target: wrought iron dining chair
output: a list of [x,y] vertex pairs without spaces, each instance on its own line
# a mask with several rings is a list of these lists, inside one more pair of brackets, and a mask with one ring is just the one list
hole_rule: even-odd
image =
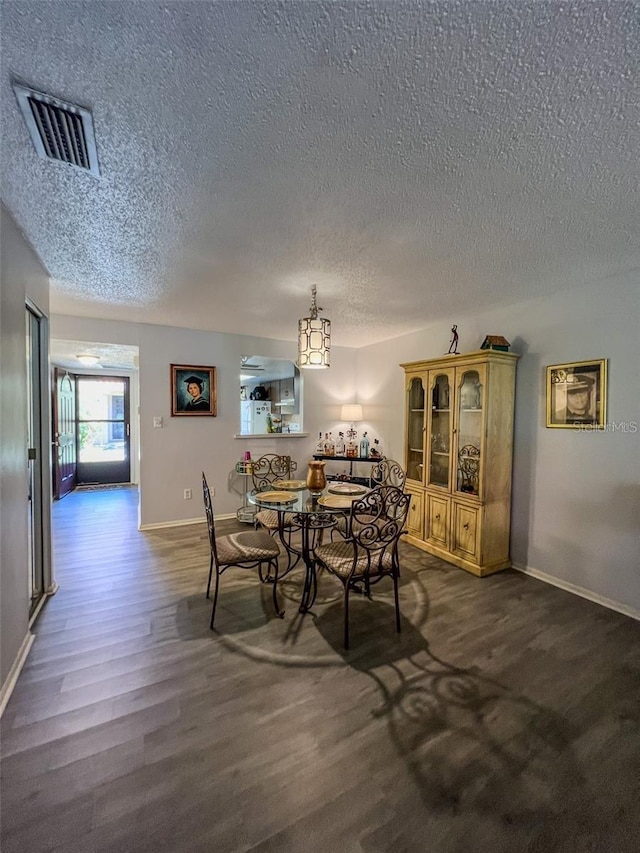
[[396,625],[397,632],[401,632],[398,586],[400,571],[398,552],[398,544],[406,519],[411,497],[396,486],[379,486],[360,499],[352,503],[349,521],[347,538],[318,546],[315,552],[316,563],[325,569],[342,583],[344,590],[344,648],[349,649],[349,595],[355,590],[360,591],[356,585],[364,585],[365,594],[370,598],[372,585],[387,577],[392,579],[394,590]]
[[[373,486],[388,485],[395,486],[403,490],[406,482],[406,472],[397,461],[390,459],[382,458],[371,467],[370,478]],[[339,533],[345,538],[348,534],[348,517],[340,517],[336,523],[335,531]]]
[[406,479],[406,473],[402,466],[395,460],[383,458],[374,465],[371,470],[371,480],[375,486],[382,485],[392,485],[404,490]]
[[[208,530],[210,549],[210,565],[206,597],[209,598],[212,579],[215,569],[215,580],[210,628],[213,630],[219,587],[220,577],[228,568],[257,569],[261,582],[272,582],[274,610],[281,619],[285,613],[279,609],[277,593],[279,545],[275,539],[265,531],[248,530],[216,537],[213,509],[210,492],[204,471],[202,473],[203,496]],[[263,574],[263,565],[268,565],[267,576]]]
[[[254,491],[259,492],[267,491],[276,488],[275,484],[280,480],[290,480],[297,469],[297,464],[289,455],[265,454],[254,461],[252,467],[252,479]],[[295,523],[293,514],[287,512],[281,513],[272,509],[261,509],[254,516],[254,527],[264,527],[271,535],[278,533],[286,538],[286,547],[288,560],[287,571],[291,568],[292,553],[296,553],[291,546],[291,536],[294,531],[299,530],[300,526]]]

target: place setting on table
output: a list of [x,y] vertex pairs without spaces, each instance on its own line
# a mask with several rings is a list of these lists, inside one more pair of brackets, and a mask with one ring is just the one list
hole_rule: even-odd
[[349,510],[354,500],[363,496],[371,490],[363,485],[341,482],[330,482],[326,490],[327,493],[318,498],[318,505],[329,509],[342,510]]

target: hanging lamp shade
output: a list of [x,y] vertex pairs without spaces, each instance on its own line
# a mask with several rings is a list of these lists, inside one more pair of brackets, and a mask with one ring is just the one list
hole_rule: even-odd
[[315,284],[312,288],[312,301],[308,317],[300,319],[298,323],[298,367],[305,369],[323,369],[330,367],[331,327],[331,321],[318,316],[318,312],[324,310],[316,305],[316,288]]

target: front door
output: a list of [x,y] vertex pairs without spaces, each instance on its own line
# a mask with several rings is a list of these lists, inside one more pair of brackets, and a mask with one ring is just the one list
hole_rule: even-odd
[[55,388],[53,402],[53,446],[55,498],[59,499],[74,489],[76,484],[76,429],[75,408],[76,394],[75,377],[64,369],[54,368]]
[[130,454],[129,377],[76,375],[77,444],[78,448],[77,485],[125,483],[130,482]]

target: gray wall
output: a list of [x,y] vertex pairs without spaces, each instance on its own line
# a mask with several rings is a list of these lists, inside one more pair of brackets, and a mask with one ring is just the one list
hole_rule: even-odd
[[[307,462],[314,450],[317,431],[335,429],[343,402],[353,402],[356,392],[355,350],[337,347],[332,348],[332,368],[328,371],[304,371],[304,428],[309,437],[247,438],[236,439],[240,422],[240,360],[242,353],[296,359],[296,343],[153,325],[121,323],[53,315],[51,322],[51,338],[127,344],[139,346],[140,514],[141,526],[146,526],[204,518],[200,471],[205,470],[210,485],[216,489],[214,503],[216,516],[234,514],[241,501],[241,491],[247,482],[231,475],[235,462],[249,449],[254,457],[267,452],[289,453],[298,463],[300,476],[306,476]],[[171,363],[215,366],[217,370],[217,417],[171,417],[170,368]],[[163,417],[162,429],[153,428],[153,418]],[[193,500],[183,500],[184,489],[192,489]]]
[[[0,680],[3,685],[28,633],[28,621],[27,488],[27,416],[25,338],[25,301],[27,297],[46,315],[49,308],[49,279],[46,271],[7,210],[2,206],[1,223],[0,305],[0,364],[2,380],[0,386]],[[45,441],[49,434],[47,414],[42,420],[46,428]],[[45,507],[49,508],[48,492],[44,497]],[[46,473],[45,486],[50,481]]]
[[[379,432],[387,436],[388,454],[403,459],[403,425],[398,413],[403,408],[403,373],[398,363],[446,354],[453,322],[458,325],[461,352],[477,351],[486,334],[503,335],[512,343],[512,350],[521,353],[517,372],[512,517],[512,556],[516,564],[570,589],[574,588],[640,617],[640,282],[637,272],[548,297],[481,314],[469,313],[428,327],[417,333],[358,350],[358,374],[361,400],[377,420]],[[545,365],[601,358],[609,359],[608,420],[611,431],[585,432],[545,428]]]

